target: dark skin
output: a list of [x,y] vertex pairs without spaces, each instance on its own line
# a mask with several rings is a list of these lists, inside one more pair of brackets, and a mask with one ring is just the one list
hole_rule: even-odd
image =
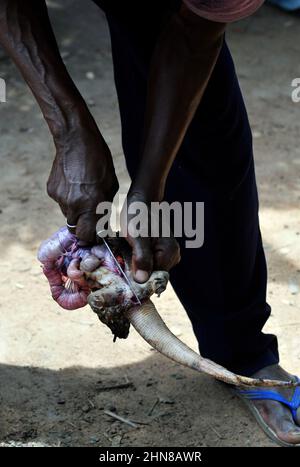
[[[74,84],[60,56],[44,0],[0,0],[0,42],[17,66],[38,102],[53,138],[56,149],[56,154],[47,185],[48,193],[60,206],[69,223],[77,225],[75,233],[84,242],[94,242],[97,219],[96,208],[101,201],[111,201],[118,190],[118,183],[109,149],[83,99]],[[183,138],[203,95],[218,56],[226,25],[204,20],[184,7],[166,22],[153,56],[150,73],[143,145],[139,167],[128,194],[128,205],[137,200],[148,203],[162,200],[169,171]],[[158,239],[135,238],[127,233],[127,239],[133,249],[133,270],[137,281],[142,282],[146,281],[152,269],[170,270],[180,259],[179,247],[174,239]],[[293,421],[289,411],[278,402],[256,401],[256,405],[267,422],[282,440],[295,444],[300,443],[300,410],[297,426]],[[275,364],[261,370],[255,376],[290,380],[291,376]],[[291,390],[284,389],[284,396],[291,397]],[[123,219],[127,217],[127,207],[123,208]]]

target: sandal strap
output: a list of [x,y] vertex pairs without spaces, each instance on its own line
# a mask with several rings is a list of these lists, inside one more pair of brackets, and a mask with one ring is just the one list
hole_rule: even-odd
[[[300,386],[296,386],[292,399],[288,400],[280,394],[276,392],[267,390],[260,390],[262,391],[254,390],[238,390],[238,394],[250,400],[271,400],[279,402],[283,404],[289,408],[292,414],[294,420],[296,423],[297,410],[300,406]],[[300,380],[297,376],[297,382],[300,382]]]

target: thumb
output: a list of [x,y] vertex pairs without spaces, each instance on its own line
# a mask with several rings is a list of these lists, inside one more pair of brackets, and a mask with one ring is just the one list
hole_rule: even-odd
[[[99,215],[92,211],[87,212],[83,213],[78,217],[77,222],[75,222],[76,226],[76,235],[81,242],[88,243],[95,243],[96,235],[96,225],[99,219]],[[68,217],[69,220],[69,214]]]
[[131,238],[129,241],[132,247],[132,267],[134,279],[139,283],[143,283],[147,281],[152,271],[153,265],[153,257],[151,245],[151,240],[148,238]]

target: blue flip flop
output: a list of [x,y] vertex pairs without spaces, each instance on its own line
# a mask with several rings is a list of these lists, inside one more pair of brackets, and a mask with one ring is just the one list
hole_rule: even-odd
[[278,7],[285,11],[291,12],[300,9],[300,0],[268,0],[268,4],[269,3]]
[[[297,410],[300,406],[300,386],[296,386],[292,399],[288,400],[281,395],[273,391],[267,390],[239,390],[235,389],[234,392],[248,407],[263,430],[268,436],[278,444],[283,446],[292,447],[300,447],[300,443],[296,445],[280,440],[276,434],[266,423],[258,410],[252,402],[254,400],[268,400],[277,401],[281,403],[290,409],[293,419],[297,423],[296,417],[297,415]],[[300,382],[300,378],[297,378],[297,382]]]

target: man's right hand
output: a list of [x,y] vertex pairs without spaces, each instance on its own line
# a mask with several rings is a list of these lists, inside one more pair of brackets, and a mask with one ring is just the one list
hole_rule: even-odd
[[99,217],[96,213],[97,205],[102,201],[112,201],[118,189],[118,181],[115,172],[110,151],[100,133],[93,128],[92,130],[80,129],[56,142],[57,152],[47,184],[48,195],[58,203],[69,225],[76,225],[76,229],[71,230],[82,242],[91,243],[95,240],[97,222]]
[[[156,226],[158,230],[162,230],[164,220],[159,216],[157,218],[151,215],[151,197],[145,192],[141,191],[137,192],[131,188],[128,194],[121,213],[121,231],[132,248],[132,268],[133,276],[136,282],[143,283],[147,281],[153,271],[170,271],[180,260],[180,251],[179,244],[173,236],[155,236],[151,237],[151,229]],[[145,210],[145,218],[139,222],[139,230],[136,229],[135,223],[131,222],[137,214],[142,214],[139,211],[142,204]]]

